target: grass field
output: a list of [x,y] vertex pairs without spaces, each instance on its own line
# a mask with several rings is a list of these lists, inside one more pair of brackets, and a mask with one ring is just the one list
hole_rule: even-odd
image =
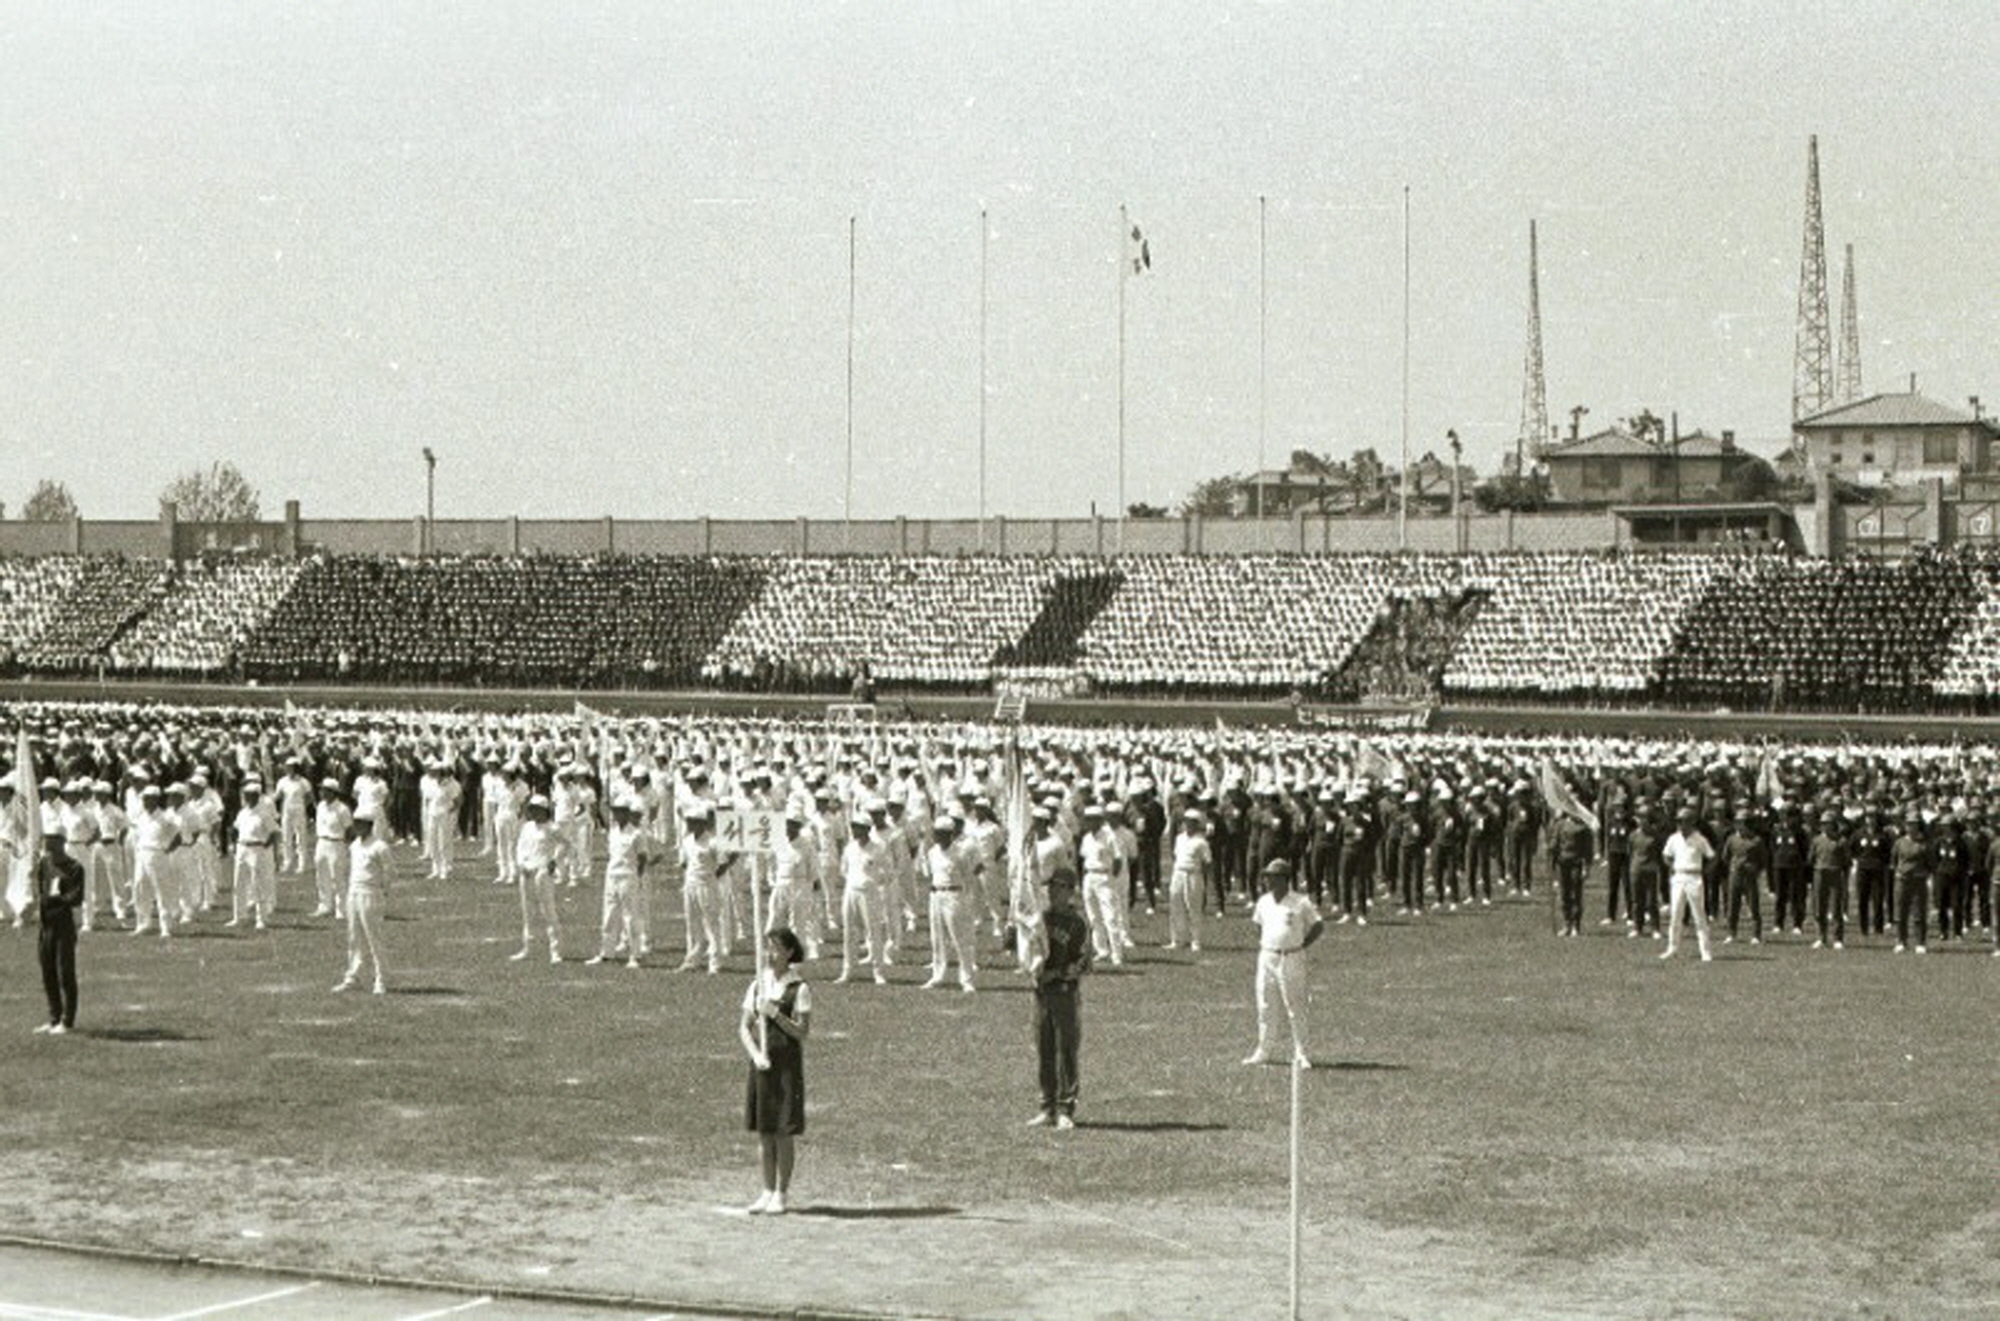
[[[170,943],[101,931],[83,939],[83,1033],[63,1041],[29,1035],[43,1012],[31,932],[0,933],[0,1087],[11,1139],[0,1165],[0,1211],[12,1232],[78,1243],[721,1305],[993,1316],[1280,1316],[1286,1303],[1286,1071],[1238,1066],[1252,1039],[1250,931],[1240,918],[1213,929],[1198,961],[1158,949],[1164,919],[1139,918],[1140,958],[1087,987],[1081,1127],[1069,1135],[1021,1127],[1036,1106],[1027,994],[1011,970],[990,969],[977,996],[925,991],[907,953],[891,987],[834,986],[820,964],[796,1215],[767,1221],[726,1213],[754,1195],[754,1146],[740,1130],[744,1065],[732,1033],[749,961],[720,977],[678,973],[678,902],[661,902],[661,967],[584,966],[596,892],[567,892],[571,963],[513,963],[519,908],[469,854],[450,884],[404,880],[390,900],[392,994],[334,996],[345,935],[304,917],[304,885],[281,880],[282,922],[262,936],[201,927]],[[1880,947],[1816,954],[1791,941],[1661,964],[1654,945],[1595,928],[1583,941],[1553,940],[1542,901],[1331,931],[1313,955],[1318,1068],[1305,1081],[1307,1315],[1957,1316],[2000,1313],[2000,1087],[1999,962],[1969,944],[1901,958]]]

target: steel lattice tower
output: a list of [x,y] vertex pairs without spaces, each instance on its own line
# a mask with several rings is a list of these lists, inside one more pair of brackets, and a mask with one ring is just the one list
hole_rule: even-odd
[[1833,358],[1828,303],[1827,279],[1816,134],[1810,138],[1804,237],[1798,299],[1792,414],[1794,422],[1822,411],[1834,404]]
[[1843,403],[1856,401],[1863,393],[1853,244],[1845,244],[1841,343],[1838,364],[1839,400]]
[[1523,471],[1525,463],[1539,454],[1550,435],[1547,407],[1541,323],[1539,304],[1538,259],[1536,222],[1531,219],[1528,315],[1521,415],[1516,454],[1517,473]]

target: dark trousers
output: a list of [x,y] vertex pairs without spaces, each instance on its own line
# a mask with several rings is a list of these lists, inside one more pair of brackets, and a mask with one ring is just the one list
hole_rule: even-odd
[[1161,876],[1161,842],[1156,838],[1149,842],[1141,838],[1131,890],[1128,893],[1128,903],[1136,901],[1138,891],[1143,889],[1148,908],[1157,907]]
[[1650,929],[1656,933],[1661,930],[1659,910],[1662,898],[1663,878],[1658,864],[1650,862],[1634,869],[1631,879],[1631,893],[1630,910],[1635,928],[1642,933]]
[[1423,911],[1423,887],[1424,851],[1418,847],[1407,845],[1400,848],[1398,862],[1401,906],[1417,912]]
[[1336,875],[1337,852],[1330,842],[1323,845],[1315,846],[1308,856],[1307,878],[1311,896],[1316,906],[1324,906],[1329,894],[1337,904],[1339,896]]
[[1774,929],[1784,928],[1788,911],[1791,925],[1795,930],[1803,926],[1806,919],[1805,907],[1808,888],[1807,869],[1801,865],[1788,865],[1774,870],[1773,883],[1775,892],[1774,915]]
[[1343,849],[1340,858],[1340,902],[1344,911],[1360,916],[1366,916],[1373,882],[1371,853],[1361,848]]
[[1821,942],[1843,942],[1847,905],[1847,879],[1845,873],[1836,869],[1814,869],[1815,918]]
[[1890,901],[1887,873],[1876,870],[1856,871],[1856,889],[1855,899],[1857,915],[1862,932],[1880,934],[1886,930]]
[[1040,986],[1036,988],[1034,1020],[1038,1054],[1042,1112],[1050,1114],[1074,1114],[1079,1091],[1080,993],[1073,983],[1062,986]]
[[42,925],[39,934],[39,955],[51,1022],[71,1027],[75,1024],[78,1002],[78,983],[76,971],[77,936],[74,927],[65,923],[61,925]]
[[1959,892],[1962,880],[1962,875],[1940,876],[1935,879],[1935,885],[1938,925],[1940,940],[1946,940],[1962,933],[1964,926],[1963,904]]
[[1631,881],[1631,855],[1628,851],[1606,854],[1607,870],[1607,896],[1606,917],[1614,921],[1619,917],[1622,900],[1628,920],[1636,920],[1635,905]]
[[1728,922],[1729,935],[1733,938],[1737,934],[1742,906],[1747,899],[1753,924],[1752,937],[1761,941],[1762,918],[1761,913],[1761,898],[1758,873],[1754,871],[1744,871],[1731,876],[1729,885]]
[[1718,857],[1710,862],[1704,870],[1703,885],[1703,912],[1712,922],[1722,914],[1726,873],[1726,863]]
[[1896,915],[1897,937],[1899,945],[1909,945],[1910,922],[1913,912],[1916,920],[1916,945],[1927,945],[1928,923],[1928,876],[1898,878],[1896,898]]
[[1575,929],[1581,926],[1583,910],[1583,895],[1587,862],[1580,859],[1559,859],[1556,864],[1559,882],[1562,914],[1565,927]]
[[1433,885],[1436,905],[1441,906],[1447,902],[1457,903],[1460,892],[1460,856],[1456,845],[1433,849]]
[[1534,863],[1535,841],[1533,835],[1524,832],[1505,841],[1507,872],[1513,885],[1525,892],[1531,890]]

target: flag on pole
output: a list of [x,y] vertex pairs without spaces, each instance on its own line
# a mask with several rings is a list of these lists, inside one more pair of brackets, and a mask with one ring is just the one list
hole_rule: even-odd
[[1758,798],[1767,806],[1782,794],[1782,784],[1778,776],[1775,756],[1770,749],[1766,749],[1760,760],[1755,789]]
[[1131,224],[1127,235],[1125,257],[1127,273],[1133,275],[1143,274],[1150,270],[1150,252],[1149,245],[1138,224]]
[[1028,882],[1030,808],[1018,743],[1010,734],[1005,748],[1002,773],[1002,787],[1007,835],[1010,917],[1018,923],[1034,919],[1031,887]]
[[1357,778],[1371,778],[1379,782],[1387,782],[1400,777],[1396,765],[1366,738],[1361,738],[1356,741],[1353,763],[1353,775]]
[[0,886],[4,886],[7,910],[17,917],[25,911],[34,895],[33,879],[35,866],[41,854],[42,826],[38,784],[34,771],[33,758],[27,731],[25,725],[17,731],[15,769],[16,801],[25,818],[21,854],[13,863],[10,876],[0,877]]
[[1594,833],[1601,829],[1598,817],[1582,805],[1555,769],[1551,761],[1545,758],[1541,763],[1539,775],[1541,793],[1546,804],[1553,812],[1568,816],[1582,823]]

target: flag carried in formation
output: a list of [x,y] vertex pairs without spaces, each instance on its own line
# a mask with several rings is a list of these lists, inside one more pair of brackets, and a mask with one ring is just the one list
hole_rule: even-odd
[[1025,922],[1035,919],[1033,890],[1028,881],[1030,807],[1018,742],[1010,736],[1005,747],[1002,770],[1002,788],[1009,857],[1010,920]]
[[20,858],[15,861],[10,875],[0,878],[0,886],[4,886],[8,910],[17,915],[24,911],[34,894],[34,867],[40,856],[42,843],[42,822],[38,784],[34,771],[32,751],[27,732],[24,726],[18,731],[14,772],[17,803],[25,818],[25,837]]
[[1555,769],[1553,763],[1545,758],[1541,763],[1539,777],[1541,794],[1548,807],[1556,813],[1568,816],[1582,823],[1594,833],[1599,832],[1601,827],[1598,817],[1580,803]]

